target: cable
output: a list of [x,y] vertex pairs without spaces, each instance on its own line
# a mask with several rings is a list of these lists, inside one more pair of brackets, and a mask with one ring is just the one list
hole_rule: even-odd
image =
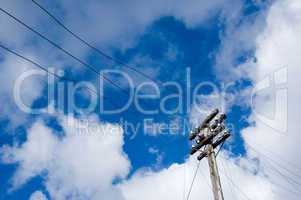
[[[278,169],[276,168],[279,167],[289,172],[285,167],[281,167],[280,163],[277,162],[265,155],[259,152],[254,148],[247,143],[246,143],[252,150],[258,154],[263,156],[266,160],[267,163],[271,165],[270,166],[266,165],[264,166],[268,167],[279,175],[285,180],[286,180],[288,184],[289,184],[297,189],[297,190],[300,189],[295,187],[297,187],[297,184],[300,188],[301,185],[301,183],[297,181],[291,177],[283,173]],[[275,167],[271,162],[275,163],[277,167]],[[293,176],[295,175],[293,174],[292,174]]]
[[66,54],[74,59],[78,62],[83,65],[89,69],[93,72],[100,76],[101,76],[109,83],[120,90],[127,95],[129,94],[122,88],[111,80],[105,76],[100,74],[96,69],[87,63],[83,61],[69,52],[59,45],[51,40],[41,33],[37,31],[10,13],[2,8],[0,8],[0,12],[1,11],[14,20],[28,29],[37,35],[41,38],[45,40],[52,45]]
[[[280,159],[280,160],[284,160],[286,163],[287,164],[291,166],[293,168],[297,170],[301,173],[301,171],[300,166],[299,166],[291,161],[288,160],[284,158],[278,154],[274,152],[273,152],[267,148],[266,149],[264,145],[260,145],[253,141],[250,143],[255,144],[266,151],[268,153],[269,153],[274,156]],[[252,145],[246,141],[245,142],[248,146],[252,147]],[[301,177],[301,176],[297,175],[295,176],[299,176],[300,179]],[[292,173],[294,173],[293,171]],[[254,146],[253,147],[254,149]]]
[[[289,188],[284,186],[284,185],[277,183],[276,182],[271,180],[270,183],[287,192],[293,194],[298,197],[301,197],[301,193],[298,192],[298,190],[293,190]],[[274,171],[279,175],[286,180],[289,185],[290,183],[290,185],[295,187],[296,185],[292,183],[292,181],[291,177],[288,177],[282,173],[275,167],[269,162],[267,161],[271,166],[269,168]],[[254,149],[251,150],[255,151],[257,154],[261,154],[259,152]],[[264,165],[267,167],[268,167],[268,165]],[[226,164],[228,164],[227,161]],[[264,154],[263,156],[265,157]],[[252,148],[251,146],[250,148]]]
[[11,53],[12,54],[16,55],[14,56],[18,56],[18,57],[23,59],[39,68],[44,71],[50,74],[51,74],[56,77],[62,79],[60,78],[64,78],[56,74],[47,70],[48,69],[35,62],[31,60],[30,59],[23,56],[12,50],[5,46],[0,43],[0,48],[1,48]]
[[[74,82],[75,83],[78,81],[71,79],[63,77],[60,76],[52,72],[51,72],[45,67],[30,59],[16,52],[5,46],[0,43],[0,48],[1,48],[14,55],[28,62],[42,70],[48,73],[61,80]],[[96,94],[97,95],[98,95],[97,91],[94,90],[88,87],[87,89]],[[107,101],[111,104],[115,106],[118,106],[112,102],[114,101]],[[103,97],[104,99],[108,99],[104,96]]]
[[140,71],[134,67],[129,65],[124,62],[114,58],[98,48],[93,45],[89,42],[84,39],[77,34],[75,33],[62,22],[49,11],[35,0],[32,0],[32,2],[48,15],[51,18],[59,25],[69,33],[77,39],[96,52],[100,55],[107,59],[112,61],[129,69],[152,81],[159,84],[160,85],[162,85],[162,82],[159,81],[154,79],[148,75]]
[[[200,173],[203,178],[203,180],[207,181],[206,182],[206,185],[210,191],[212,191],[212,186],[211,188],[210,180],[207,180],[211,178],[207,177],[206,176],[203,172],[204,171],[200,170]],[[212,194],[213,196],[213,193],[211,192],[209,193],[210,197],[212,197],[213,200]]]
[[223,146],[225,142],[226,141],[222,142],[221,146],[220,147],[215,156],[216,157],[217,157]]
[[[228,173],[224,164],[224,161],[221,159],[220,161],[222,162],[220,162],[222,166],[221,166],[225,173],[225,175],[226,175],[232,178],[233,180],[231,173],[230,172]],[[230,191],[232,195],[233,198],[234,196],[236,200],[237,198],[237,197],[234,192],[233,187],[230,186],[232,185],[233,186],[232,182],[231,184],[230,181],[227,181],[228,186]]]
[[[255,152],[259,155],[261,155],[265,158],[271,162],[275,163],[276,166],[281,168],[293,176],[298,177],[296,178],[301,179],[301,176],[298,174],[297,174],[291,170],[282,165],[281,163],[276,161],[268,156],[262,153],[261,153],[254,148],[254,147],[249,144],[250,143],[245,142],[249,148]],[[301,183],[297,182],[298,181],[292,180],[299,185],[301,184]],[[289,178],[291,178],[290,176]]]
[[185,161],[184,166],[184,170],[183,183],[183,198],[181,199],[185,200],[185,194],[186,190],[185,192],[186,184],[186,167],[187,163]]
[[[275,168],[273,167],[271,167],[269,168],[273,170],[284,179],[286,180],[289,185],[294,187],[296,189],[294,190],[292,189],[284,186],[283,184],[276,183],[275,181],[271,180],[270,179],[270,183],[276,186],[289,193],[291,193],[299,197],[301,197],[301,193],[298,192],[298,189],[300,188],[296,188],[296,185],[295,185],[290,181],[287,179],[287,177]],[[267,168],[269,166],[265,164],[264,164]]]
[[[267,163],[263,163],[266,168],[270,168],[269,169],[274,171],[275,172],[285,180],[289,185],[294,187],[297,190],[293,190],[289,188],[284,186],[284,185],[274,182],[276,181],[271,180],[270,183],[276,186],[289,193],[291,193],[295,195],[296,196],[301,197],[301,193],[298,192],[298,189],[300,188],[296,188],[298,184],[300,187],[300,183],[296,181],[292,178],[284,174],[274,166],[273,165],[270,161],[272,161],[271,159],[267,157],[263,154],[262,153],[261,155],[267,159],[266,162]],[[260,153],[254,149],[252,150],[255,151],[259,155]],[[280,166],[276,164],[278,163],[275,164],[278,166]],[[266,164],[268,163],[269,165]],[[251,146],[250,148],[252,148]]]
[[[244,197],[245,198],[248,200],[251,200],[245,192],[241,190],[239,186],[235,184],[233,180],[225,173],[224,173],[226,178],[228,179],[237,190],[237,191],[241,193]],[[225,172],[225,169],[221,166],[224,172]]]
[[190,196],[193,186],[194,182],[198,172],[198,170],[200,166],[200,161],[198,161],[197,167],[195,171],[194,176],[192,180],[192,182],[189,189],[186,200],[189,200]]

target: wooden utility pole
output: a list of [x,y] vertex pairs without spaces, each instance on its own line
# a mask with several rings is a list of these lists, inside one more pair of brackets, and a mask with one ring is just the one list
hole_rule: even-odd
[[213,192],[214,196],[214,200],[224,200],[221,184],[219,175],[216,160],[215,153],[212,145],[210,143],[207,147],[207,154],[209,166],[210,174],[212,185]]
[[214,197],[214,200],[224,200],[218,169],[216,159],[216,155],[214,149],[224,142],[228,138],[230,137],[230,133],[225,129],[225,125],[223,123],[226,118],[225,114],[218,115],[220,116],[212,122],[212,120],[216,117],[219,112],[217,108],[209,115],[207,117],[200,126],[191,132],[189,138],[191,140],[195,140],[195,145],[193,145],[190,153],[191,155],[199,151],[200,153],[197,159],[200,160],[207,156],[208,160],[213,193]]

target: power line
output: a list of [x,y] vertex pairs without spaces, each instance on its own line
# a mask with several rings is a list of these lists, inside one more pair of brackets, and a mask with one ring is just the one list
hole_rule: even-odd
[[5,50],[26,61],[34,65],[44,71],[60,79],[63,79],[63,77],[61,77],[58,75],[50,71],[48,71],[48,69],[30,59],[23,56],[5,46],[0,43],[0,47]]
[[48,10],[36,1],[34,0],[31,1],[43,11],[52,19],[59,25],[69,33],[77,39],[96,52],[100,55],[107,59],[112,61],[131,70],[152,81],[159,84],[160,85],[162,85],[162,82],[159,81],[154,79],[148,75],[140,71],[135,67],[131,66],[124,62],[115,58],[114,58],[106,53],[102,50],[96,47],[92,44],[86,40],[81,37],[69,28],[61,21],[56,17]]
[[[291,161],[284,158],[275,152],[273,152],[267,148],[266,149],[265,145],[261,145],[253,141],[252,140],[252,144],[255,144],[257,146],[261,146],[259,147],[263,149],[267,152],[265,153],[268,153],[274,157],[276,157],[280,159],[280,160],[284,160],[286,164],[291,166],[293,168],[297,170],[301,173],[301,170],[299,166],[295,163],[294,163]],[[252,147],[247,141],[244,142],[250,147]],[[301,176],[300,176],[296,174],[294,175],[299,176],[297,177],[301,178]],[[256,147],[254,146],[253,146],[254,149]],[[294,173],[293,170],[292,173]]]
[[181,199],[185,200],[186,193],[185,188],[186,190],[186,167],[187,163],[185,161],[184,165],[184,169],[183,184],[183,198]]
[[[285,180],[287,181],[287,183],[294,187],[296,187],[296,183],[298,185],[300,185],[300,183],[288,176],[284,174],[279,170],[278,171],[277,167],[282,167],[278,165],[280,164],[265,155],[261,153],[247,143],[246,143],[251,149],[259,155],[261,155],[268,160],[265,161],[267,162],[263,164],[268,168],[274,171],[275,172]],[[297,190],[293,190],[289,188],[279,184],[274,181],[271,180],[270,183],[280,188],[280,189],[292,194],[296,196],[301,197],[301,195]],[[271,162],[274,162],[277,166],[276,168]],[[227,166],[227,163],[226,164]],[[267,165],[268,164],[270,165]],[[233,181],[232,182],[233,184]]]
[[[285,180],[286,180],[289,185],[294,187],[296,189],[297,189],[297,190],[293,190],[293,189],[287,187],[282,184],[280,184],[274,181],[275,180],[270,180],[270,183],[274,185],[278,188],[287,192],[291,194],[293,194],[298,197],[301,197],[301,193],[298,192],[298,190],[298,188],[295,187],[297,186],[292,182],[292,179],[284,174],[275,167],[268,161],[266,162],[268,163],[263,163],[263,164],[265,167],[270,169],[274,171],[275,172]],[[270,166],[266,164],[269,163],[270,165]]]
[[225,175],[232,184],[237,190],[238,191],[248,200],[251,200],[248,196],[244,191],[240,189],[240,187],[236,184],[234,182],[231,178],[226,175]]
[[[272,162],[273,164],[274,162],[276,166],[281,168],[293,176],[297,177],[299,181],[300,178],[301,180],[301,176],[297,174],[293,171],[287,168],[283,165],[281,164],[283,163],[278,162],[269,156],[265,155],[266,154],[261,153],[252,146],[249,143],[245,142],[249,148],[255,152],[259,155],[261,155],[265,158],[267,159],[265,160]],[[298,182],[296,181],[294,180],[294,182]],[[301,184],[301,183],[297,183],[300,184]]]
[[270,180],[271,184],[272,184],[285,191],[289,193],[291,193],[295,195],[296,196],[301,197],[301,193],[298,192],[298,189],[300,189],[295,187],[297,186],[290,181],[288,179],[286,176],[274,167],[271,165],[272,166],[268,166],[268,165],[264,163],[265,167],[269,168],[275,172],[285,180],[286,180],[289,185],[294,187],[295,189],[295,190],[284,186],[283,184],[280,184],[274,181],[275,180]]
[[[236,200],[237,198],[236,194],[235,194],[232,186],[233,186],[232,182],[231,184],[230,181],[227,181],[229,188],[230,191],[232,195],[233,198],[234,196]],[[224,170],[225,174],[233,179],[231,173],[230,172],[228,173],[224,164],[224,162],[225,161],[221,160],[220,159],[222,167]]]
[[[227,173],[224,173],[226,178],[227,178],[236,189],[237,191],[241,193],[244,197],[245,198],[248,200],[251,200],[247,194],[242,190],[241,191],[240,187],[236,184],[235,183],[232,179],[233,178],[230,178],[227,174]],[[222,166],[223,171],[225,172],[225,170]]]
[[[202,172],[204,171],[200,170],[200,173],[203,179],[204,180],[205,180],[206,185],[211,192],[212,190],[212,188],[210,184],[210,180],[209,179],[208,181],[209,177],[205,177],[207,176]],[[210,193],[210,197],[213,199],[212,193]]]
[[[47,67],[45,67],[38,63],[20,54],[15,51],[14,51],[0,43],[0,48],[1,48],[14,55],[28,62],[42,70],[52,75],[58,79],[60,80],[74,82],[72,83],[77,83],[78,81],[74,79],[63,77],[56,74],[48,70]],[[105,100],[114,107],[120,107],[120,106],[110,99],[103,95],[102,95],[95,90],[89,87],[87,87],[87,89],[96,95],[100,94],[103,98]]]
[[53,41],[51,40],[41,33],[37,31],[33,28],[26,24],[21,20],[16,17],[7,11],[2,8],[0,8],[0,10],[8,16],[12,18],[12,19],[25,27],[37,35],[41,38],[45,40],[52,45],[66,54],[71,57],[78,62],[90,70],[98,75],[103,77],[106,81],[115,87],[121,90],[124,94],[128,95],[128,93],[122,88],[117,84],[115,83],[110,79],[105,76],[100,74],[96,69],[89,64],[79,58],[75,56],[71,53]]
[[225,142],[226,141],[222,142],[222,143],[220,147],[215,156],[217,157],[223,147],[223,146]]
[[[65,81],[69,81],[74,83],[78,82],[76,80],[64,77],[62,77],[48,70],[47,67],[45,67],[38,63],[16,52],[5,46],[0,43],[0,48],[1,48],[14,55],[28,62],[42,70],[52,75],[58,79]],[[95,94],[98,95],[98,92],[88,87],[86,88]],[[118,106],[112,102],[114,101],[107,101],[114,106]],[[104,96],[103,97],[104,99],[108,99]]]
[[295,180],[291,177],[286,175],[278,169],[276,168],[278,167],[273,166],[269,160],[266,160],[266,162],[270,164],[270,169],[274,170],[277,173],[285,180],[294,187],[297,187],[297,184],[300,188],[301,184],[301,183]]
[[186,200],[189,200],[190,196],[193,186],[193,185],[195,181],[195,179],[197,175],[200,165],[200,161],[198,161],[197,168],[196,169],[193,177],[192,182],[189,189]]
[[[298,184],[299,188],[301,185],[301,183],[297,181],[292,177],[285,174],[278,169],[276,168],[279,167],[284,170],[290,173],[290,171],[284,167],[281,166],[280,163],[279,163],[275,161],[271,158],[259,152],[254,148],[247,143],[246,143],[252,150],[258,154],[263,156],[266,160],[267,164],[270,164],[270,166],[266,165],[266,167],[268,167],[279,175],[285,180],[287,181],[287,183],[296,188]],[[271,163],[275,163],[276,167]],[[296,175],[292,174],[290,174],[294,176]]]
[[214,109],[197,128],[191,131],[189,135],[189,140],[193,140],[196,142],[192,146],[190,153],[192,155],[199,151],[201,151],[197,158],[199,161],[206,157],[207,157],[209,168],[213,195],[215,200],[223,200],[224,198],[222,190],[222,187],[218,170],[215,152],[215,149],[231,136],[224,123],[224,120],[227,118],[225,114],[219,114],[219,109]]

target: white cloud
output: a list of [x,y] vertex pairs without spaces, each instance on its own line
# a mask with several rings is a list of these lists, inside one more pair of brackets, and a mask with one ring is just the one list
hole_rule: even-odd
[[210,94],[207,95],[201,94],[196,97],[196,101],[193,105],[189,116],[189,120],[192,127],[197,127],[205,118],[208,115],[215,109],[219,109],[219,112],[223,113],[227,112],[227,110],[231,108],[233,101],[232,103],[230,97],[227,101],[227,96],[224,95],[222,91],[219,91],[217,87],[213,88],[215,91]]
[[[185,2],[178,0],[164,0],[146,1],[134,0],[130,2],[121,2],[117,3],[110,1],[86,1],[76,4],[71,0],[57,2],[54,8],[45,2],[42,3],[58,16],[77,33],[87,40],[108,51],[117,48],[125,49],[135,44],[137,38],[155,21],[165,16],[172,16],[184,22],[187,26],[191,28],[202,25],[209,19],[217,13],[224,10],[230,10],[225,0],[207,1],[190,0]],[[2,43],[7,44],[23,54],[28,55],[36,61],[46,66],[53,66],[57,68],[72,66],[72,70],[86,70],[86,69],[58,50],[1,12],[0,17],[0,26],[6,28],[0,30],[0,39]],[[7,0],[2,3],[3,8],[19,18],[27,24],[38,30],[77,56],[84,59],[90,52],[84,45],[75,39],[68,33],[52,22],[50,18],[31,2],[27,3],[16,0]],[[15,79],[23,70],[21,66],[26,65],[18,61],[12,62],[1,63],[1,67],[3,72],[12,71],[16,73],[7,73],[5,76],[6,83],[0,85],[11,93],[11,88]],[[16,113],[15,103],[4,94],[0,100],[0,102],[13,104],[6,106],[5,117],[16,120],[15,125],[22,124],[26,117],[19,113],[19,119],[12,113]],[[29,87],[26,91],[31,90],[26,94],[31,97],[31,103],[39,96],[41,91],[35,88],[39,86],[34,79],[31,84],[37,86],[34,88]],[[149,68],[144,70],[152,76],[156,76],[156,71]],[[4,57],[8,61],[11,58],[5,52]],[[104,58],[102,62],[109,64]]]
[[[184,1],[178,0],[173,1],[170,6],[170,11],[172,15],[184,22],[187,26],[192,28],[193,27],[197,26],[203,23],[211,17],[218,13],[219,11],[223,11],[225,9],[229,9],[227,6],[227,2],[223,0],[209,1],[203,1],[201,2],[197,0]],[[238,1],[233,1],[232,5],[239,4],[241,3]],[[232,7],[233,11],[235,8]]]
[[29,179],[36,175],[41,173],[43,170],[48,168],[49,162],[53,159],[55,148],[57,144],[57,138],[52,134],[50,129],[47,128],[40,123],[36,123],[31,128],[28,135],[27,142],[20,147],[15,146],[15,147],[4,146],[2,150],[4,157],[4,162],[11,163],[15,162],[20,163],[21,167],[17,170],[13,179],[13,187],[18,187],[23,184]]
[[[63,138],[56,137],[53,132],[40,122],[35,123],[28,132],[27,142],[19,146],[2,148],[3,160],[8,163],[20,163],[13,180],[14,187],[18,187],[34,176],[43,174],[47,190],[53,199],[63,199],[67,196],[71,196],[76,199],[92,198],[97,199],[167,199],[183,197],[191,180],[191,173],[195,168],[195,158],[191,158],[185,164],[175,164],[158,172],[146,171],[138,172],[128,180],[124,180],[129,171],[130,163],[122,148],[123,142],[122,130],[114,125],[101,123],[93,118],[93,124],[97,124],[100,129],[91,135],[81,134],[79,128],[68,127],[67,118],[63,118],[61,122],[66,134]],[[288,133],[282,135],[257,119],[255,114],[249,119],[256,122],[255,126],[249,127],[243,131],[244,140],[255,146],[258,152],[266,154],[267,150],[273,152],[270,156],[293,170],[291,162],[296,163],[293,165],[301,166],[301,161],[296,152],[301,139],[298,133],[299,117],[300,81],[299,77],[301,60],[299,55],[301,43],[300,37],[301,33],[301,5],[299,0],[277,1],[268,12],[267,19],[267,27],[257,40],[256,51],[257,63],[251,63],[255,68],[250,70],[254,83],[273,72],[282,66],[287,66],[289,74],[289,109]],[[218,162],[226,165],[220,169],[223,182],[228,182],[228,177],[224,171],[227,165],[232,175],[233,182],[237,184],[250,199],[268,199],[278,200],[285,198],[294,200],[299,198],[274,184],[277,183],[288,188],[292,188],[292,183],[289,183],[268,166],[272,165],[262,155],[258,155],[249,148],[247,148],[248,157],[234,160],[227,157],[224,152],[220,155],[224,155]],[[112,8],[112,4],[104,6],[108,18],[116,22],[111,24],[108,32],[99,33],[109,22],[97,26],[98,30],[88,37],[94,39],[101,36],[109,41],[122,32],[131,33],[143,28],[163,12],[157,9],[156,2],[146,6],[146,8],[150,7],[151,12],[139,9],[130,10],[131,15],[125,16],[120,11],[123,7]],[[204,178],[198,177],[191,199],[198,199],[201,195],[205,198],[211,198],[211,192],[207,185],[208,177]],[[184,4],[177,17],[186,21],[189,27],[199,23],[191,17],[193,12],[186,13]],[[128,20],[134,19],[134,24],[138,24],[138,29],[127,30],[122,24],[121,18]],[[92,30],[92,25],[99,24],[99,20],[90,24],[83,18],[78,25],[87,24],[86,30]],[[235,190],[233,185],[227,188],[225,185],[225,196],[231,197],[231,188]],[[122,178],[123,182],[116,186],[111,183],[117,177]],[[90,17],[93,19],[100,11],[97,5]],[[75,13],[68,12],[67,21],[74,20]],[[44,194],[37,192],[32,195],[32,198],[43,198]],[[201,167],[202,171],[208,172],[207,166],[203,160]],[[234,195],[241,200],[243,195],[238,191],[234,191]],[[109,128],[114,128],[114,135],[106,134]],[[112,16],[112,11],[118,12],[118,16]],[[140,12],[144,13],[140,20],[136,18],[141,16]],[[79,125],[85,127],[83,123],[76,121]],[[290,162],[280,160],[279,157],[284,158]],[[294,184],[296,192],[300,187]],[[143,4],[135,4],[138,8]],[[210,12],[213,7],[209,9],[204,9]],[[275,158],[275,153],[280,155]],[[64,2],[68,8],[68,2]],[[193,5],[193,9],[199,7]],[[259,164],[255,161],[259,158]],[[100,20],[106,22],[105,18]],[[46,175],[42,173],[46,171]]]
[[243,64],[237,63],[237,61],[241,56],[251,52],[256,48],[256,39],[258,35],[262,32],[266,25],[265,21],[267,9],[264,8],[264,5],[268,4],[269,0],[265,2],[259,2],[257,6],[261,8],[260,12],[256,12],[250,15],[245,16],[244,13],[246,6],[242,4],[237,4],[233,10],[225,9],[224,17],[225,25],[225,29],[221,31],[220,35],[221,39],[221,44],[217,53],[215,56],[215,68],[218,78],[226,82],[233,81],[243,78],[248,78],[248,74],[250,72],[252,57],[249,56],[245,58],[250,61]]
[[40,191],[36,191],[30,196],[29,200],[47,200],[47,197]]
[[[182,164],[174,164],[169,167],[158,172],[144,171],[137,172],[130,180],[123,183],[120,186],[123,192],[125,199],[133,200],[140,199],[184,199],[187,195],[197,164],[196,157],[192,157]],[[251,199],[272,199],[273,195],[269,184],[261,174],[254,175],[249,167],[254,165],[243,158],[235,160],[230,159],[227,155],[223,154],[223,157],[219,159],[219,164],[224,166],[220,172],[223,183],[225,198],[232,199],[241,199],[246,198],[242,195],[246,195]],[[212,199],[211,184],[208,176],[209,172],[208,165],[204,159],[200,166],[198,175],[195,180],[194,186],[190,198],[192,200],[201,198],[206,199]],[[233,186],[231,181],[229,181],[230,177],[233,182],[237,184],[241,191],[239,191]],[[244,165],[246,168],[242,169]],[[231,185],[229,188],[227,184]]]
[[[117,126],[109,124],[101,123],[92,116],[89,120],[88,128],[85,123],[69,117],[63,117],[62,124],[66,135],[61,139],[54,135],[54,133],[40,122],[35,123],[28,132],[28,137],[25,143],[20,146],[2,148],[3,160],[8,163],[19,162],[19,167],[13,178],[13,188],[19,187],[31,178],[35,176],[42,175],[45,179],[45,185],[50,194],[53,199],[65,199],[70,195],[74,198],[78,199],[87,198],[105,197],[115,195],[112,191],[117,192],[119,191],[111,184],[117,178],[123,178],[129,173],[130,164],[128,159],[122,149],[123,143],[123,133],[121,128]],[[73,127],[78,125],[78,129]],[[82,130],[88,131],[90,132],[82,132]]]
[[[300,1],[294,0],[287,0],[283,1],[277,1],[267,10],[266,14],[260,15],[255,23],[244,26],[240,29],[235,29],[234,35],[232,31],[228,39],[224,37],[224,44],[217,58],[224,65],[233,64],[233,60],[237,54],[237,50],[254,49],[256,59],[247,61],[239,66],[235,66],[225,69],[221,68],[217,69],[222,80],[226,81],[249,77],[255,85],[262,82],[266,77],[268,82],[275,80],[276,87],[267,88],[263,93],[257,93],[256,100],[253,104],[254,108],[249,119],[251,125],[242,131],[243,138],[246,143],[247,157],[248,163],[259,163],[258,168],[259,172],[264,174],[263,184],[259,186],[254,185],[254,193],[260,193],[262,187],[268,187],[272,194],[262,199],[271,199],[276,200],[285,199],[300,199],[300,185],[301,181],[300,177],[301,161],[298,155],[298,148],[301,138],[299,134],[299,118],[300,112],[299,99],[301,98],[299,87],[301,83],[299,78],[301,61],[299,54],[301,43],[300,37],[301,33],[301,6]],[[252,92],[249,88],[246,93],[249,106]],[[286,121],[289,129],[285,132],[281,131],[285,126]],[[234,39],[245,40],[243,45]],[[239,183],[245,178],[238,179],[239,186],[246,187]],[[226,73],[222,72],[226,69]]]
[[[13,147],[6,146],[2,148],[2,158],[5,163],[18,163],[19,166],[13,178],[13,189],[16,189],[33,177],[41,175],[44,179],[46,188],[52,199],[67,199],[68,196],[74,199],[113,199],[118,200],[155,199],[180,198],[187,194],[197,162],[195,156],[180,164],[173,164],[166,168],[155,168],[154,171],[150,168],[142,169],[138,170],[132,177],[126,179],[129,172],[130,164],[126,155],[123,151],[123,134],[121,128],[114,125],[101,123],[92,115],[88,121],[80,121],[71,117],[59,117],[66,134],[61,138],[55,135],[53,131],[40,122],[36,122],[28,131],[28,139],[21,145],[16,145]],[[258,164],[244,158],[238,158],[234,159],[229,157],[226,152],[221,152],[219,162],[224,167],[219,171],[224,184],[239,183],[240,190],[254,200],[260,197],[265,197],[265,199],[273,199],[270,185],[264,176],[258,169]],[[193,191],[191,194],[191,199],[197,199],[201,195],[205,198],[211,198],[211,188],[209,179],[208,166],[204,159],[201,164],[200,171],[207,177],[197,177]],[[236,196],[240,199],[241,195],[239,191],[233,191],[233,186],[229,187],[225,187],[225,197]],[[119,177],[121,182],[116,185],[112,185],[112,181]],[[36,192],[31,196],[38,198],[43,196],[40,192]],[[155,150],[150,148],[150,152],[158,152]],[[228,181],[230,177],[232,181]]]
[[[30,70],[35,69],[30,64],[26,63],[19,59],[11,55],[7,55],[4,60],[0,64],[0,102],[6,105],[0,107],[1,116],[0,117],[1,118],[9,117],[10,121],[10,126],[13,127],[23,123],[26,121],[26,114],[22,112],[15,102],[14,89],[18,80],[22,81],[21,80],[20,76],[26,72]],[[45,83],[37,76],[32,76],[25,79],[20,86],[20,96],[22,101],[25,105],[30,107],[35,99],[39,97]],[[28,57],[33,57],[32,55]]]
[[[245,141],[254,147],[246,146],[249,156],[258,159],[263,170],[272,184],[272,188],[275,194],[273,199],[278,200],[285,198],[288,199],[300,199],[300,176],[301,160],[298,154],[298,149],[301,139],[299,132],[299,126],[300,106],[299,100],[301,97],[299,88],[301,83],[299,76],[301,72],[301,60],[299,53],[301,50],[301,2],[297,0],[285,0],[275,2],[268,11],[264,31],[255,39],[256,49],[255,54],[256,62],[251,62],[252,68],[248,69],[250,73],[248,74],[252,79],[255,85],[264,83],[263,80],[267,80],[267,83],[272,83],[271,87],[267,88],[260,93],[255,93],[260,96],[257,98],[251,115],[249,120],[253,125],[243,130],[243,137]],[[288,129],[286,131],[286,124]]]
[[[127,180],[124,178],[128,175],[130,164],[122,148],[123,144],[123,138],[121,128],[113,125],[100,123],[93,117],[89,118],[89,124],[83,122],[70,117],[61,117],[61,123],[65,131],[65,136],[62,138],[57,137],[50,129],[46,127],[40,122],[35,123],[28,132],[28,138],[26,142],[18,146],[2,148],[3,160],[7,163],[19,163],[19,167],[13,178],[13,187],[19,187],[32,177],[42,175],[45,180],[45,185],[52,199],[65,199],[70,196],[74,199],[81,199],[85,198],[94,199],[101,199],[106,198],[120,200],[132,200],[144,198],[149,199],[157,199],[178,198],[186,195],[192,179],[193,173],[196,167],[196,158],[192,157],[182,164],[174,164],[169,167],[154,171],[149,168],[138,170],[132,177]],[[225,197],[229,197],[245,195],[254,200],[263,197],[266,199],[272,199],[273,194],[271,190],[271,186],[267,181],[263,173],[260,172],[257,164],[250,160],[243,158],[232,159],[225,152],[221,152],[219,162],[221,168],[220,173],[224,184],[229,183],[230,187],[225,187]],[[209,181],[207,163],[203,160],[200,168],[201,174],[206,174],[205,177],[197,177],[193,191],[191,194],[191,199],[197,199],[201,195],[205,198],[211,198],[211,193]],[[112,185],[112,181],[119,176],[123,181],[117,185]],[[239,185],[240,191],[235,191],[232,181]],[[31,198],[44,196],[39,192],[35,192]],[[152,149],[150,152],[157,152]],[[113,133],[108,131],[113,129]]]
[[173,16],[182,21],[189,27],[193,27],[200,25],[220,11],[225,8],[226,1],[222,0],[212,1],[204,1],[190,0],[184,2],[180,0],[164,0],[144,1],[134,0],[130,2],[120,2],[117,4],[110,1],[91,1],[80,4],[73,4],[71,0],[65,1],[60,4],[62,8],[66,13],[65,18],[66,22],[78,32],[85,30],[84,35],[91,40],[94,41],[102,46],[114,46],[116,45],[120,47],[120,42],[123,46],[127,46],[132,43],[136,36],[138,36],[144,32],[145,28],[153,22],[161,17],[168,16]]

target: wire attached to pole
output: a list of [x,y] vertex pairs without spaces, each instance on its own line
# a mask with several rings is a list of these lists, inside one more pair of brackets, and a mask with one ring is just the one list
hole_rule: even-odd
[[195,179],[197,175],[200,165],[200,161],[198,161],[197,167],[195,171],[193,179],[188,192],[186,200],[189,200],[192,189],[195,181]]
[[217,157],[219,153],[223,147],[223,146],[225,142],[225,140],[221,145],[215,156],[216,157]]

